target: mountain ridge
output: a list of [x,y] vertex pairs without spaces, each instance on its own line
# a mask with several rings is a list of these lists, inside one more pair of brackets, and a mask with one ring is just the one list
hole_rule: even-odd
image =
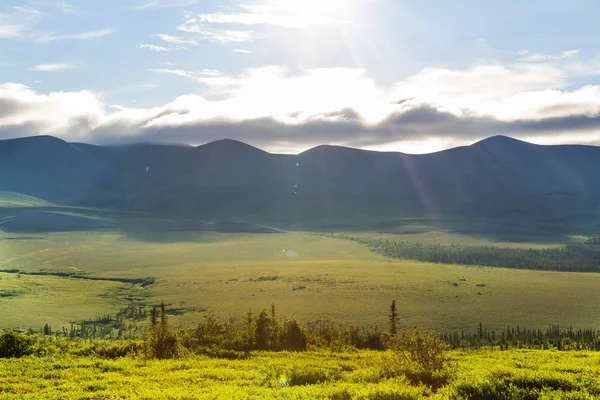
[[537,145],[504,136],[495,136],[472,144],[427,154],[411,154],[365,150],[340,146],[322,145],[294,155],[270,153],[239,141],[229,139],[212,142],[197,147],[151,144],[110,147],[67,142],[52,137],[42,136],[0,141],[0,190],[33,196],[58,205],[91,207],[209,220],[243,220],[253,223],[280,226],[317,226],[383,222],[405,218],[462,218],[467,220],[482,219],[498,221],[530,221],[535,224],[552,223],[562,229],[573,229],[571,221],[584,219],[589,227],[600,223],[600,147],[559,145],[549,146]]

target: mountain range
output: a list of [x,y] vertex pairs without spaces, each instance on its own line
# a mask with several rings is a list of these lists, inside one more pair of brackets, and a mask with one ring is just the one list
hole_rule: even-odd
[[329,145],[319,146],[297,155],[272,154],[235,140],[221,140],[196,147],[143,144],[119,147],[105,147],[79,143],[69,143],[55,137],[40,136],[0,141],[0,190],[31,196],[61,206],[83,207],[206,221],[244,221],[286,228],[294,227],[318,229],[384,225],[396,221],[453,221],[464,224],[479,220],[486,223],[534,225],[563,232],[600,229],[600,147],[575,145],[540,146],[503,136],[495,136],[471,145],[423,155],[369,151]]

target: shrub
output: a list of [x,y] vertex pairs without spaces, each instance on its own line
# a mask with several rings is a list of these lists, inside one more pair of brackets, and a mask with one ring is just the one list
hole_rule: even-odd
[[130,355],[136,355],[141,353],[143,349],[143,345],[140,341],[129,340],[127,341],[94,341],[80,349],[73,350],[73,353],[78,355],[87,357],[94,356],[107,359],[112,359],[121,358]]
[[19,358],[32,353],[34,348],[34,338],[14,332],[4,332],[0,337],[0,358]]
[[283,350],[296,351],[305,351],[307,347],[307,337],[304,331],[300,326],[295,319],[290,319],[285,321],[280,336],[280,345]]
[[388,340],[388,346],[391,351],[391,355],[384,366],[387,375],[391,377],[400,375],[404,375],[414,384],[425,384],[434,388],[439,388],[449,380],[451,375],[448,367],[449,361],[447,356],[448,344],[439,336],[431,333],[423,332],[418,329],[414,329],[411,333],[391,336]]
[[179,350],[178,338],[168,323],[164,303],[162,302],[160,310],[160,319],[158,319],[159,315],[158,311],[154,307],[151,313],[151,322],[150,331],[146,340],[146,356],[150,358],[165,359],[177,357]]
[[325,370],[313,366],[305,365],[303,366],[295,366],[284,378],[286,385],[293,386],[301,386],[319,384],[340,380],[341,376],[341,372],[336,370]]

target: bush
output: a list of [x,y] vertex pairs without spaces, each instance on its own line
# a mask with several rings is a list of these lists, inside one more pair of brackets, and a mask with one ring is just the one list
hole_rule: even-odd
[[280,345],[281,349],[291,351],[305,351],[307,348],[307,337],[304,331],[300,326],[295,319],[290,319],[285,321],[283,325],[280,336]]
[[177,336],[168,323],[164,303],[161,303],[160,313],[154,308],[152,309],[151,316],[151,324],[149,333],[146,339],[146,356],[150,358],[165,359],[174,358],[178,356],[179,350],[179,345]]
[[304,366],[298,366],[293,368],[287,375],[285,379],[285,385],[294,386],[301,386],[319,384],[340,380],[341,376],[341,372],[336,370],[325,370],[315,367],[306,365]]
[[434,388],[438,388],[445,384],[450,378],[450,372],[448,368],[449,361],[447,356],[448,344],[439,336],[431,333],[423,332],[416,328],[412,333],[391,336],[388,340],[388,346],[391,351],[392,355],[387,361],[384,369],[387,375],[391,377],[402,375],[406,376],[413,384],[425,384]]
[[112,359],[121,358],[130,355],[136,355],[143,352],[143,343],[139,341],[127,340],[129,341],[94,341],[80,349],[73,350],[73,353],[78,355],[87,357],[94,356],[107,359]]
[[0,337],[0,358],[19,358],[32,353],[34,349],[34,338],[14,332],[4,332]]

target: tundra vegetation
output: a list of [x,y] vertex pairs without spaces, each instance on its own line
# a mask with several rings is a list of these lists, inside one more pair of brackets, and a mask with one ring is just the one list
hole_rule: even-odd
[[[420,399],[584,399],[600,397],[600,313],[598,309],[600,276],[594,268],[598,238],[574,238],[570,243],[482,242],[480,238],[461,244],[431,243],[432,231],[410,236],[371,233],[317,234],[294,232],[263,235],[210,232],[160,232],[141,238],[110,230],[71,233],[47,232],[31,235],[0,232],[3,258],[0,262],[0,300],[5,330],[0,335],[0,398],[64,398],[101,399],[124,398],[161,398]],[[568,264],[546,262],[569,253]],[[503,266],[492,261],[500,256]]]

